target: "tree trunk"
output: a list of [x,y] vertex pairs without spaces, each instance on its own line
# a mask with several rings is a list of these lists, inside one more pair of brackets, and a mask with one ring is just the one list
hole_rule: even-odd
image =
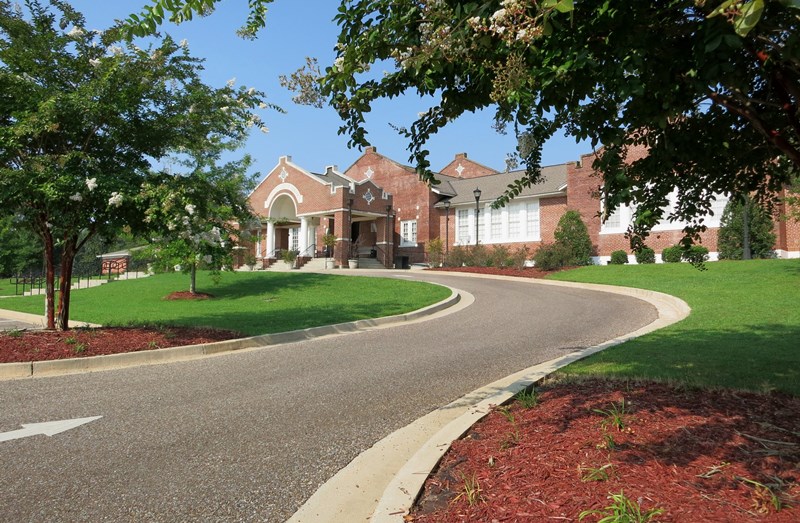
[[53,239],[49,230],[45,230],[42,234],[45,252],[46,275],[45,276],[45,314],[48,331],[56,329],[55,320],[55,281],[55,267]]
[[191,266],[190,275],[190,286],[189,291],[192,295],[196,293],[196,263],[193,262]]
[[69,330],[69,311],[71,288],[71,283],[72,272],[75,254],[76,238],[69,238],[65,243],[62,258],[59,303],[57,315],[57,327],[61,330]]

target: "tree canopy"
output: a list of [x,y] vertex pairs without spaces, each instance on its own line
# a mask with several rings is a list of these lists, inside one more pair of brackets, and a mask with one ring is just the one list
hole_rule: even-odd
[[[169,154],[190,154],[236,148],[252,127],[263,126],[257,109],[267,107],[261,100],[262,93],[231,82],[219,89],[205,85],[198,76],[203,62],[190,56],[186,42],[177,42],[166,36],[147,49],[118,41],[119,31],[86,30],[84,17],[61,0],[51,0],[48,5],[31,0],[24,7],[1,0],[0,11],[0,213],[16,216],[42,240],[47,268],[46,310],[49,328],[68,328],[70,287],[73,259],[85,242],[96,235],[111,239],[126,226],[134,233],[146,231],[154,224],[147,224],[139,195],[143,182],[153,175],[152,164]],[[55,247],[61,251],[60,286],[57,322],[55,316]]]
[[[402,129],[410,144],[411,157],[423,179],[437,183],[428,163],[426,145],[430,136],[466,112],[493,106],[498,130],[512,129],[518,136],[518,155],[528,171],[496,203],[501,205],[541,178],[539,166],[543,142],[560,130],[600,148],[594,166],[601,176],[597,186],[609,213],[621,204],[637,203],[631,234],[634,248],[640,247],[650,228],[663,218],[687,222],[687,242],[699,231],[717,193],[737,197],[748,193],[765,202],[782,190],[800,168],[800,0],[656,0],[652,2],[626,2],[619,0],[500,0],[470,1],[436,0],[344,0],[335,19],[341,28],[335,62],[325,69],[319,81],[320,92],[339,113],[354,147],[369,144],[364,116],[376,100],[411,93],[434,96],[437,102],[407,129]],[[220,0],[187,0],[180,8],[207,8]],[[628,158],[630,149],[644,145],[650,152],[645,158]],[[664,215],[671,192],[677,191],[677,203]],[[155,3],[170,11],[171,1],[159,0]]]

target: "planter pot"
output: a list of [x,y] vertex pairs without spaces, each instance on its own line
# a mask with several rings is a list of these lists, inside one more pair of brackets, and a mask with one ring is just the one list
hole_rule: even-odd
[[349,259],[348,261],[348,265],[350,269],[357,269],[358,267],[358,259]]
[[287,269],[294,269],[295,267],[295,262],[288,262],[284,261],[285,264]]
[[335,267],[335,261],[333,260],[326,260],[325,263],[325,269],[334,269]]

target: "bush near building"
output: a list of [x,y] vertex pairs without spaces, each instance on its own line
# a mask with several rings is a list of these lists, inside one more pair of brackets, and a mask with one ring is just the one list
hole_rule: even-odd
[[616,250],[611,253],[611,258],[608,264],[615,265],[620,265],[628,263],[628,257],[627,253],[623,250]]

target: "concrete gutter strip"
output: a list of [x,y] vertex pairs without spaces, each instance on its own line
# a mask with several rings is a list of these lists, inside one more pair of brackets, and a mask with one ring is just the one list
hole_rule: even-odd
[[402,523],[417,497],[429,475],[453,442],[462,436],[478,421],[490,412],[493,407],[507,402],[518,392],[568,364],[605,349],[677,322],[689,315],[691,309],[685,302],[672,296],[647,290],[600,285],[523,279],[510,277],[447,272],[447,275],[509,280],[522,283],[551,285],[600,291],[631,296],[644,300],[656,307],[659,315],[657,319],[642,328],[599,345],[571,353],[553,360],[536,365],[478,389],[392,433],[361,454],[316,491],[286,523],[338,523],[344,521],[370,521],[374,523]]
[[[463,291],[451,288],[451,295],[444,300],[413,312],[397,315],[317,327],[280,333],[202,344],[109,355],[33,362],[0,364],[0,380],[63,375],[117,369],[127,367],[174,362],[206,357],[240,350],[266,347],[280,344],[297,342],[327,336],[335,336],[388,327],[403,323],[422,321],[435,317],[461,302]],[[2,310],[0,316],[36,324],[42,323],[42,316]],[[99,325],[75,322],[75,326],[97,327]]]

